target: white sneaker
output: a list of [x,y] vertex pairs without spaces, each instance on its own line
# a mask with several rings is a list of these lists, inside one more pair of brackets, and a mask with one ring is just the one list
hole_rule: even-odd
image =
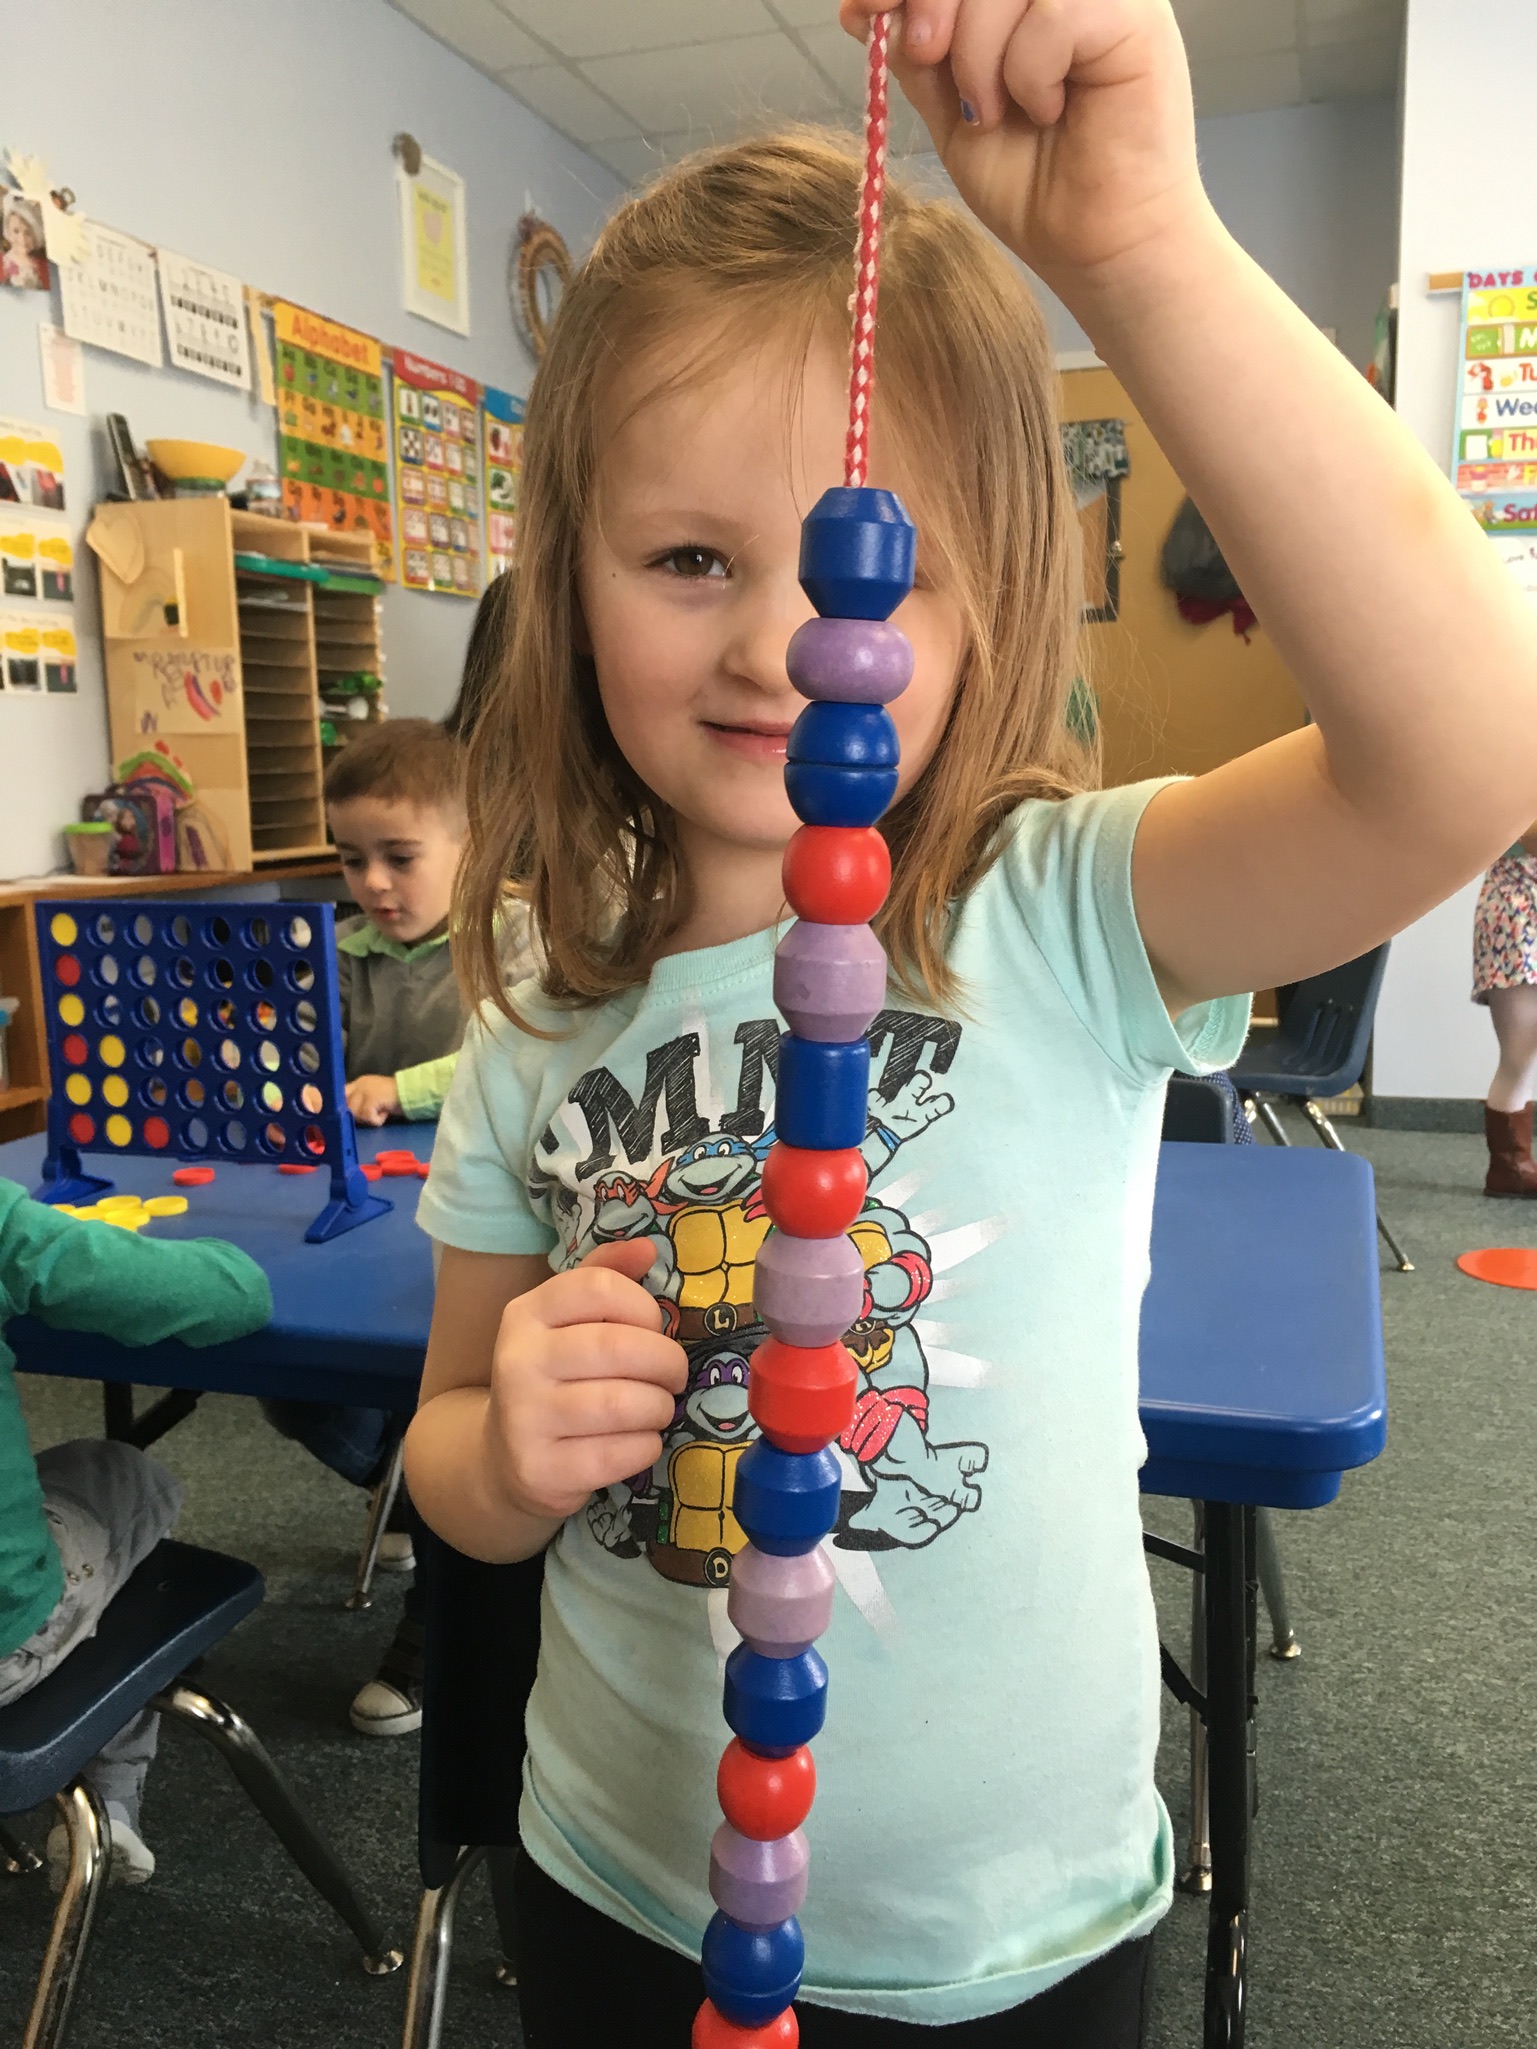
[[[142,1884],[151,1877],[156,1867],[155,1856],[128,1820],[125,1811],[115,1802],[108,1807],[111,1842],[107,1881],[109,1885],[132,1886]],[[70,1866],[69,1835],[61,1822],[50,1831],[46,1847],[49,1886],[54,1895],[62,1894]]]
[[376,1569],[387,1572],[404,1573],[414,1570],[415,1562],[412,1537],[408,1531],[386,1531],[381,1538],[376,1558]]
[[420,1689],[405,1690],[390,1681],[377,1677],[364,1684],[352,1701],[349,1713],[351,1723],[356,1731],[367,1736],[389,1737],[412,1733],[420,1728],[422,1719]]

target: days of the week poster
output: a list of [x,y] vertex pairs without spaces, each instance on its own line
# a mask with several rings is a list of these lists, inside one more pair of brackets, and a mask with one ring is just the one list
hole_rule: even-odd
[[395,463],[399,529],[400,580],[405,587],[477,598],[483,583],[481,438],[480,431],[482,388],[476,380],[398,348],[393,351]]
[[1456,487],[1524,590],[1537,600],[1537,266],[1528,265],[1495,270],[1466,272],[1463,279],[1457,415],[1453,446],[1452,474]]

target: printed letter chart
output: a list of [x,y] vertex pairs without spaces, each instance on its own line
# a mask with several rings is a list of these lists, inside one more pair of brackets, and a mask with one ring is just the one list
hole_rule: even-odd
[[1464,274],[1452,475],[1457,489],[1523,589],[1537,600],[1537,267],[1526,265]]

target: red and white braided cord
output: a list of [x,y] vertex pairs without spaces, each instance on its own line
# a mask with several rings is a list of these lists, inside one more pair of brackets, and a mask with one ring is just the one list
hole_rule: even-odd
[[879,244],[888,133],[888,49],[890,13],[875,16],[868,48],[868,90],[865,121],[866,154],[861,195],[850,378],[850,416],[845,455],[845,484],[858,488],[866,483],[869,454],[869,423],[874,381],[874,342],[879,276]]

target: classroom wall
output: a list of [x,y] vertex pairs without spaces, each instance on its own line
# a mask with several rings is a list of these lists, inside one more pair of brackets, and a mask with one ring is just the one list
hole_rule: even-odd
[[[1443,468],[1449,463],[1459,310],[1457,295],[1429,296],[1426,287],[1430,272],[1537,261],[1537,212],[1533,206],[1529,131],[1521,119],[1490,118],[1488,93],[1493,69],[1501,107],[1526,106],[1537,89],[1537,7],[1529,0],[1409,0],[1405,68],[1397,405],[1401,416]],[[1472,914],[1478,886],[1475,881],[1395,940],[1378,1014],[1372,1075],[1378,1095],[1403,1098],[1476,1098],[1484,1095],[1495,1064],[1495,1042],[1484,1010],[1470,1004]]]
[[[1375,317],[1396,271],[1399,152],[1397,103],[1389,98],[1329,102],[1200,119],[1196,128],[1203,177],[1217,211],[1236,239],[1318,325],[1336,330],[1339,344],[1352,361],[1364,365],[1370,355]],[[1062,351],[1086,350],[1088,339],[1060,302],[1042,292],[1056,345]]]
[[[45,158],[53,182],[73,188],[82,214],[242,276],[248,282],[514,392],[525,392],[533,365],[511,321],[504,280],[517,218],[532,204],[581,253],[621,189],[614,175],[381,0],[130,0],[51,0],[6,8],[0,36],[0,144]],[[50,295],[0,290],[0,413],[42,420],[64,449],[76,532],[108,474],[99,426],[105,412],[125,412],[138,439],[167,434],[224,442],[274,460],[272,413],[203,379],[86,350],[86,419],[43,410],[36,327],[53,316]],[[82,655],[78,698],[0,698],[0,878],[45,872],[63,859],[57,828],[108,772],[106,722],[93,578],[86,571],[75,614]],[[471,329],[467,340],[401,310],[392,135],[403,129],[467,180]],[[451,699],[473,608],[462,599],[390,590],[384,600],[387,699],[394,713],[439,713]]]

